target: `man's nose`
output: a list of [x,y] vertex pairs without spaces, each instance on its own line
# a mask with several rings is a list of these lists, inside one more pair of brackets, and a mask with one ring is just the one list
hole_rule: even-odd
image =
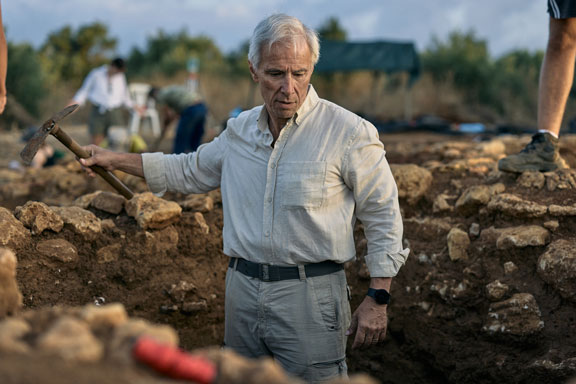
[[294,91],[294,86],[295,84],[294,79],[291,74],[286,74],[286,75],[283,79],[282,86],[281,90],[283,94],[287,95],[291,95]]

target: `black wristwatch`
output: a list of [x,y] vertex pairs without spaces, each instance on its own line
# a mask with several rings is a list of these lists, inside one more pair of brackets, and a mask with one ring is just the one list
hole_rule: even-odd
[[368,296],[372,297],[375,300],[377,304],[383,305],[385,304],[389,304],[390,300],[390,295],[388,291],[384,289],[379,289],[369,288],[367,293],[367,297]]

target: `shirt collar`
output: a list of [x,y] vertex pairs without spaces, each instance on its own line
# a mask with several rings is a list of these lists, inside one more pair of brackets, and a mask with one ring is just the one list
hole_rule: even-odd
[[[308,88],[308,92],[304,101],[292,119],[296,125],[300,125],[302,121],[314,108],[319,101],[319,97],[316,92],[312,84],[310,84]],[[263,105],[257,120],[257,125],[260,131],[265,132],[268,130],[268,120],[269,118],[266,107],[267,106]]]

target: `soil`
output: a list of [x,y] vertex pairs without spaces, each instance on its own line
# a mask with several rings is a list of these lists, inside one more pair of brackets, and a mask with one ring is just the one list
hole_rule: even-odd
[[[348,359],[350,373],[365,372],[385,384],[450,383],[560,383],[576,375],[576,363],[569,364],[576,355],[575,301],[565,298],[538,276],[536,265],[546,246],[515,248],[501,251],[483,237],[472,237],[467,260],[450,260],[445,233],[435,233],[425,226],[415,225],[410,219],[434,218],[467,231],[475,223],[482,229],[511,227],[557,220],[559,225],[550,235],[550,242],[559,239],[576,240],[576,216],[525,218],[480,209],[466,217],[454,211],[437,212],[432,207],[437,196],[446,193],[458,196],[470,186],[503,183],[507,192],[540,204],[572,205],[576,203],[576,189],[536,189],[519,186],[516,175],[496,173],[494,160],[486,172],[456,168],[434,168],[432,183],[417,202],[401,201],[405,226],[405,242],[412,252],[407,262],[393,282],[387,341],[368,350],[349,352]],[[61,232],[45,231],[14,251],[18,259],[17,279],[23,296],[24,312],[55,306],[82,306],[89,304],[122,303],[130,316],[172,326],[178,333],[181,348],[187,350],[220,345],[223,338],[224,306],[224,281],[228,259],[222,252],[222,209],[219,192],[210,193],[215,208],[203,214],[209,229],[208,235],[195,221],[194,211],[184,211],[174,227],[179,235],[178,246],[166,249],[146,241],[146,232],[124,211],[116,215],[93,208],[87,208],[102,220],[110,220],[115,224],[106,227],[96,240],[88,241],[65,226]],[[0,361],[0,381],[5,383],[100,382],[164,382],[161,378],[140,367],[116,365],[112,362],[72,365],[48,356],[35,357],[32,370],[29,356],[3,355]],[[96,190],[111,190],[105,183],[86,178],[72,159],[65,159],[62,164],[38,171],[29,170],[12,178],[0,175],[1,206],[12,210],[30,200],[45,202],[49,205],[68,205],[81,196]],[[482,330],[492,303],[486,296],[485,285],[497,279],[511,287],[511,292],[528,292],[536,298],[544,325],[542,331],[525,337],[500,333],[490,334]],[[444,164],[467,156],[467,152],[478,144],[477,137],[454,137],[423,133],[382,136],[389,163],[425,165],[435,161]],[[358,260],[346,266],[354,309],[363,298],[369,282],[362,259],[366,249],[360,222],[356,229]],[[66,239],[78,249],[78,261],[65,263],[44,257],[36,249],[37,243],[50,239]],[[15,134],[2,134],[0,140],[1,148],[0,171],[7,172],[9,161],[15,159],[21,146]],[[465,295],[455,297],[442,295],[431,287],[444,282],[464,282],[469,285]],[[97,253],[103,246],[121,244],[117,262],[98,263]],[[576,140],[565,139],[561,151],[572,167],[576,166]],[[120,176],[136,193],[147,190],[142,180]],[[522,147],[526,138],[506,141],[506,152],[513,153]],[[171,294],[171,289],[182,282],[191,283],[194,288],[178,295]],[[183,302],[207,303],[198,310],[184,311]],[[506,275],[502,265],[512,261],[518,268],[517,272]],[[182,203],[186,196],[169,193],[165,199]],[[461,155],[445,155],[452,144]],[[546,359],[550,364],[539,364]]]

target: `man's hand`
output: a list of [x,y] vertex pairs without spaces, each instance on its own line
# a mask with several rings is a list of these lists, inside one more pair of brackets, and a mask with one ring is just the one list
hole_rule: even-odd
[[387,323],[387,305],[382,305],[378,304],[370,297],[366,297],[353,314],[351,324],[345,335],[349,335],[356,333],[352,347],[353,350],[359,348],[364,349],[383,341],[386,335]]
[[95,165],[101,166],[103,168],[109,171],[114,171],[115,169],[113,162],[113,158],[115,153],[109,150],[104,149],[96,145],[89,145],[87,146],[81,147],[90,154],[90,158],[82,158],[78,159],[83,169],[89,176],[94,177],[96,176],[96,173],[89,167]]
[[78,159],[78,160],[87,174],[93,177],[97,174],[88,167],[97,165],[111,172],[117,170],[136,176],[144,177],[144,174],[142,160],[142,155],[135,153],[120,153],[104,149],[96,145],[89,145],[82,147],[84,150],[90,154],[90,157],[85,159]]

